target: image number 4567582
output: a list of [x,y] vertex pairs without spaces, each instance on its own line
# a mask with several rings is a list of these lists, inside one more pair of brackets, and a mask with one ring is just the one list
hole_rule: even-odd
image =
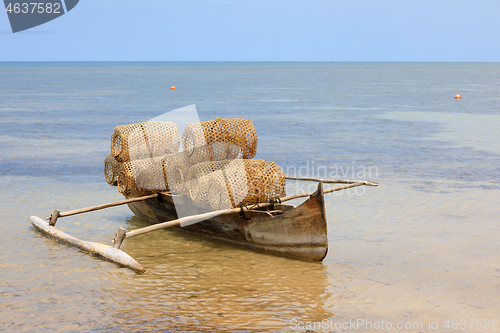
[[39,0],[35,2],[31,2],[16,0],[4,0],[5,7],[13,33],[29,29],[43,24],[63,15],[73,9],[78,4],[79,0]]

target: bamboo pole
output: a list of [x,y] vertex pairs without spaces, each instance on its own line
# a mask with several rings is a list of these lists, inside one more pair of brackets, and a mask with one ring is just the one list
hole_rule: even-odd
[[[254,205],[248,206],[241,208],[241,207],[224,210],[220,210],[212,212],[189,216],[174,220],[156,224],[146,227],[127,232],[124,228],[120,228],[115,236],[114,243],[114,248],[119,248],[124,240],[124,239],[162,229],[178,226],[185,226],[203,221],[220,215],[227,214],[236,213],[246,209],[252,209],[270,206],[272,203],[262,203]],[[352,184],[348,184],[329,189],[323,191],[324,194],[329,193],[359,186],[367,185],[365,181],[361,181]],[[312,195],[316,192],[311,192],[309,193],[302,193],[280,198],[280,201],[283,202]],[[124,229],[125,233],[123,233]]]
[[378,186],[378,183],[368,181],[348,180],[333,180],[316,178],[306,177],[285,177],[286,179],[291,180],[308,181],[312,181],[321,182],[327,184],[346,184],[363,183],[363,185],[370,186]]
[[105,204],[84,208],[79,209],[66,212],[61,212],[54,208],[52,215],[47,218],[47,220],[50,220],[49,226],[55,226],[58,218],[70,216],[83,213],[88,212],[99,210],[107,208],[126,204],[134,202],[142,201],[153,198],[155,198],[159,195],[157,194],[150,195],[134,198],[124,200]]
[[[361,181],[356,183],[343,185],[344,186],[340,186],[329,189],[324,190],[324,194],[331,193],[333,192],[351,188],[366,185],[364,181]],[[295,199],[309,196],[313,194],[313,192],[311,193],[303,193],[292,195],[285,197],[279,199],[283,202]],[[374,185],[367,185],[369,186],[373,186]],[[375,185],[375,186],[379,186],[377,185],[379,184]]]
[[[127,232],[125,228],[120,228],[115,236],[114,240],[114,247],[119,248],[125,239],[158,230],[172,227],[177,226],[183,227],[200,222],[201,222],[216,216],[234,213],[237,213],[243,210],[253,209],[258,208],[269,206],[272,204],[270,203],[260,203],[252,206],[240,208],[241,207],[224,210],[220,210],[201,214],[193,215],[174,220],[156,224],[146,227],[134,230]],[[125,233],[122,231],[125,230]]]

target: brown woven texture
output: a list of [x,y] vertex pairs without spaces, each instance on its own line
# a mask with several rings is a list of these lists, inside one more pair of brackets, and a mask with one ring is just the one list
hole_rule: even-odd
[[178,152],[180,144],[180,138],[178,128],[175,123],[163,121],[148,121],[143,123],[118,126],[115,128],[111,136],[111,151],[113,155],[118,162],[127,162],[133,160],[139,160],[147,158],[151,158],[161,156]]
[[[187,181],[187,175],[190,167],[198,163],[210,161],[209,146],[195,147],[190,158],[186,158],[186,152],[181,152],[173,154],[167,154],[161,157],[148,158],[121,163],[115,162],[121,166],[118,179],[119,192],[129,196],[140,196],[168,189],[174,194],[183,195],[187,195],[189,192]],[[233,150],[229,149],[229,153],[221,153],[225,150],[220,149],[218,155],[211,155],[221,159],[231,155],[232,150],[239,151],[239,147],[228,143],[220,143],[229,147],[233,146]]]
[[168,186],[163,169],[163,157],[156,157],[154,158],[149,158],[122,163],[118,176],[118,191],[128,197],[134,197],[141,196],[168,190]]
[[[231,143],[240,147],[242,158],[249,159],[255,157],[257,148],[258,138],[253,123],[249,119],[231,118],[226,119],[218,119],[210,121],[204,121],[197,123],[187,124],[182,134],[182,138],[183,150],[190,156],[195,147],[208,146],[213,143]],[[218,156],[226,154],[227,147],[223,145],[212,145],[211,150],[207,152]],[[210,160],[218,160],[211,155]],[[218,151],[223,149],[223,153]]]
[[264,202],[286,196],[285,181],[285,176],[283,172],[275,162],[259,160],[228,160],[226,161],[212,161],[197,164],[190,168],[188,175],[189,185],[189,193],[192,200],[199,203],[209,203],[213,209],[225,209]]
[[202,146],[193,148],[190,152],[184,151],[174,154],[168,154],[164,156],[163,166],[165,175],[172,193],[180,195],[188,195],[189,190],[187,182],[188,170],[194,165],[215,160],[215,161],[241,158],[241,147],[232,143],[222,142],[215,142]]
[[211,161],[228,160],[237,159],[241,159],[243,156],[243,152],[241,147],[233,143],[225,142],[213,142],[202,146],[197,146],[189,150],[184,150],[183,155],[188,165],[192,166],[196,164]]
[[120,163],[116,161],[112,154],[108,154],[105,159],[104,162],[104,172],[105,178],[108,184],[112,186],[117,186],[118,176],[118,175],[120,168]]
[[179,152],[181,153],[165,155],[163,158],[162,163],[163,172],[169,188],[173,194],[182,195],[186,195],[188,192],[187,183],[186,185],[187,174],[190,165],[188,163],[185,157],[184,152]]

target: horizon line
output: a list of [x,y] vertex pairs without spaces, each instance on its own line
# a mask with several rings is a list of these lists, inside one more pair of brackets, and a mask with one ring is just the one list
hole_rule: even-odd
[[500,61],[373,61],[369,60],[365,61],[321,60],[0,60],[0,63],[232,63],[230,62],[237,63],[338,63],[379,64],[389,63],[394,64],[394,63],[409,64],[500,64]]

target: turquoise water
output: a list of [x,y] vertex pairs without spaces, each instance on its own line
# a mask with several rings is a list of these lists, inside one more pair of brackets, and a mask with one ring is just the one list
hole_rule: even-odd
[[[0,168],[1,210],[0,294],[0,329],[20,331],[114,331],[118,330],[243,331],[290,330],[290,320],[307,321],[363,319],[391,321],[420,321],[471,318],[498,319],[500,273],[498,235],[500,175],[500,64],[214,63],[0,63]],[[118,200],[122,197],[103,180],[103,160],[110,150],[109,138],[115,126],[143,121],[189,104],[196,104],[201,120],[241,116],[253,120],[259,137],[258,158],[275,161],[290,175],[370,179],[381,185],[327,196],[329,252],[323,264],[308,263],[266,255],[167,230],[128,240],[123,248],[149,270],[142,276],[46,239],[29,226],[29,215],[48,216],[54,206],[62,211]],[[62,219],[57,226],[78,238],[108,243],[118,227],[136,228],[147,224],[123,207]],[[310,190],[314,184],[288,183],[288,194]]]

